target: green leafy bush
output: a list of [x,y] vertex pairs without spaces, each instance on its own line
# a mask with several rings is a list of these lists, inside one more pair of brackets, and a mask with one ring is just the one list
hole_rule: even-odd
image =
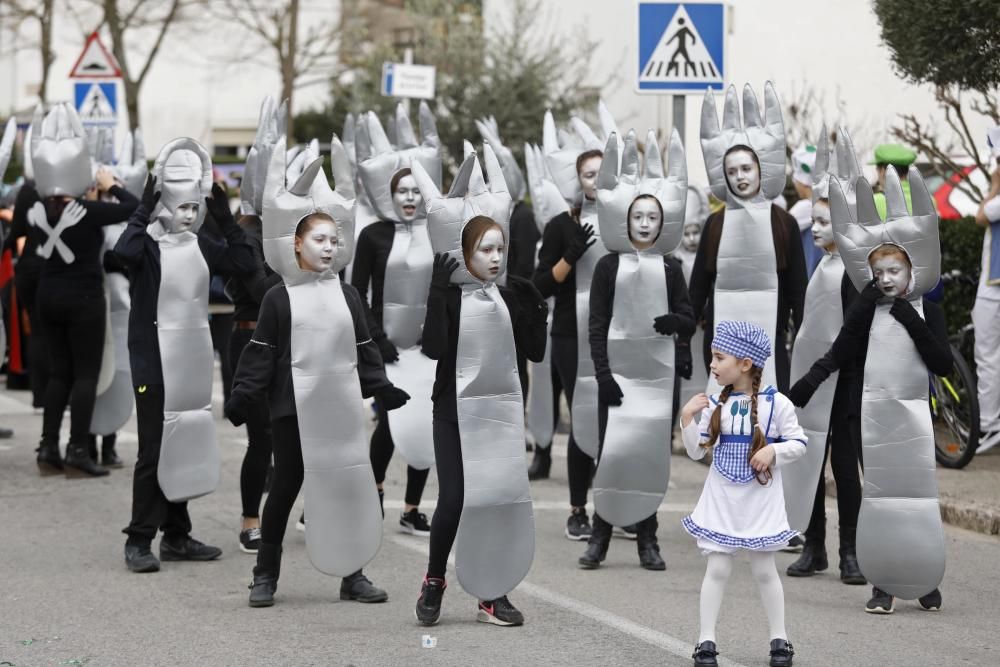
[[[969,276],[978,276],[981,264],[982,246],[985,229],[975,223],[971,216],[957,220],[943,220],[940,225],[940,237],[942,257],[942,274],[956,269]],[[976,286],[958,282],[954,282],[946,287],[942,303],[950,334],[956,331],[971,321],[971,311],[975,300]]]

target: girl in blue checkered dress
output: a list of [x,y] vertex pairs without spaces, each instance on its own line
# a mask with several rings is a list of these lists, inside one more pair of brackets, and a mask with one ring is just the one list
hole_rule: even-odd
[[713,448],[713,462],[696,508],[682,523],[708,559],[700,602],[700,638],[694,656],[696,665],[716,665],[715,627],[735,552],[744,549],[749,555],[752,573],[762,598],[770,628],[771,665],[791,666],[793,652],[785,631],[783,592],[773,556],[797,533],[788,526],[781,480],[781,468],[805,453],[806,438],[797,420],[793,404],[772,386],[761,387],[762,370],[771,352],[768,336],[761,328],[748,322],[720,322],[712,343],[711,375],[725,388],[717,395],[696,394],[684,407],[681,414],[683,441],[690,457],[698,461]]

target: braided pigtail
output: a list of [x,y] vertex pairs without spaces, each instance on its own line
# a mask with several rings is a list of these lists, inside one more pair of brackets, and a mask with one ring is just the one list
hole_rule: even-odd
[[[767,445],[766,435],[758,426],[757,403],[759,391],[762,379],[762,369],[755,366],[751,369],[752,383],[752,388],[750,404],[751,429],[753,434],[750,449],[748,456],[748,461],[761,449]],[[762,485],[767,485],[772,477],[770,468],[761,472],[757,472],[755,476],[758,482]]]
[[726,385],[720,395],[718,404],[712,414],[709,424],[708,441],[701,444],[700,446],[706,448],[710,448],[715,445],[721,432],[721,413],[723,406],[728,400],[733,390],[733,385]]

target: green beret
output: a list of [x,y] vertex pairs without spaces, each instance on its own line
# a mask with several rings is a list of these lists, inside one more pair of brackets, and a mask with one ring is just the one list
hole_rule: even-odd
[[908,168],[916,159],[917,153],[908,147],[898,144],[881,144],[876,147],[874,151],[874,159],[873,164],[890,164],[899,168]]

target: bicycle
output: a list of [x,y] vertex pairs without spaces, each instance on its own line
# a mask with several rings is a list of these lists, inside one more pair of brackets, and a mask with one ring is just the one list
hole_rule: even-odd
[[[976,377],[968,361],[974,347],[974,325],[970,322],[949,338],[953,361],[952,372],[944,377],[930,375],[930,406],[935,425],[935,456],[938,463],[944,467],[956,469],[964,468],[974,457],[979,441],[979,408]],[[943,286],[960,281],[974,286],[978,280],[957,270],[942,275]]]

